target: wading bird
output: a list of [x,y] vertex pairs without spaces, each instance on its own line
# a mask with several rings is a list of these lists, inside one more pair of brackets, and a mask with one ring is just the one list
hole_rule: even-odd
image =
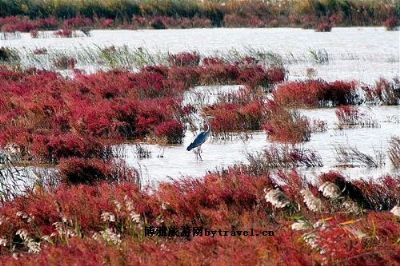
[[195,152],[197,158],[200,158],[202,161],[201,152],[201,146],[209,137],[211,131],[211,127],[209,123],[209,119],[213,117],[207,117],[206,122],[207,130],[200,133],[197,136],[191,144],[187,147],[187,151],[197,148],[194,152]]

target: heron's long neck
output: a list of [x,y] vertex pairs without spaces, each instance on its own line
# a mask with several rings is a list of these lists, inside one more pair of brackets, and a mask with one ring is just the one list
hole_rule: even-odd
[[206,118],[205,122],[207,127],[206,133],[209,133],[211,129],[211,127],[208,119]]

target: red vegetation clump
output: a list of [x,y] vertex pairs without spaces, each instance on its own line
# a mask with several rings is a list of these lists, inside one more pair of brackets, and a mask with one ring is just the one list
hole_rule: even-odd
[[113,26],[115,22],[114,20],[109,18],[104,18],[106,19],[100,19],[100,28],[109,28],[113,27]]
[[249,17],[245,17],[238,15],[234,14],[230,14],[225,16],[224,17],[224,26],[227,27],[253,27],[251,28],[258,27],[264,27],[266,26],[266,22],[255,16]]
[[38,38],[39,36],[39,32],[36,30],[32,30],[29,32],[32,38]]
[[[57,233],[54,223],[57,222],[64,223],[67,228],[71,226],[70,222],[76,223],[82,235],[90,236],[90,232],[101,230],[106,222],[102,222],[100,216],[102,212],[114,212],[116,200],[125,207],[125,197],[134,203],[135,211],[139,213],[150,213],[149,202],[144,200],[146,195],[139,193],[136,185],[126,183],[119,185],[113,185],[105,183],[99,183],[95,186],[81,185],[73,186],[61,185],[55,192],[48,192],[40,191],[29,196],[16,198],[13,202],[3,206],[0,210],[2,217],[7,216],[9,224],[0,228],[2,236],[6,235],[11,237],[18,229],[23,228],[29,232],[35,234],[39,237],[56,233],[56,240],[62,240],[63,237],[62,232]],[[23,218],[15,215],[18,211],[35,217],[33,223],[28,223]],[[120,212],[120,219],[128,220],[129,213],[125,213],[123,218]],[[74,233],[80,233],[75,230]]]
[[329,225],[326,229],[318,231],[316,241],[317,246],[318,245],[319,249],[323,251],[327,259],[326,258],[327,263],[329,262],[333,263],[333,261],[343,261],[356,256],[362,253],[364,248],[361,239],[357,238],[357,236],[353,236],[351,229],[345,228],[335,221],[330,221]]
[[391,31],[392,30],[396,30],[396,28],[398,25],[398,21],[397,17],[393,16],[391,17],[390,17],[383,22],[383,24],[387,30]]
[[358,98],[356,94],[356,86],[355,82],[347,82],[343,81],[327,82],[320,80],[310,80],[308,81],[295,81],[280,85],[274,92],[274,99],[278,104],[291,107],[314,107],[330,105],[336,106],[337,105],[354,104],[358,102]]
[[315,27],[315,31],[320,32],[330,32],[332,28],[332,24],[328,21],[321,21],[323,22],[319,22]]
[[[159,135],[164,137],[177,144],[183,136],[182,126],[180,122],[175,122],[175,117],[179,117],[183,114],[180,97],[184,89],[182,84],[178,82],[172,83],[165,77],[155,72],[143,71],[136,74],[127,72],[116,71],[99,73],[90,75],[76,74],[75,79],[66,79],[53,72],[39,71],[14,72],[3,68],[0,78],[3,84],[1,91],[7,100],[2,106],[0,144],[5,145],[10,142],[17,143],[26,153],[28,159],[29,154],[41,160],[56,162],[63,157],[75,156],[84,157],[101,157],[105,149],[105,144],[129,139],[140,138],[150,135]],[[165,122],[169,122],[158,128],[156,134],[154,129]]]
[[[253,88],[260,86],[266,87],[284,81],[286,73],[283,68],[276,67],[266,68],[253,62],[247,63],[240,62],[230,63],[225,63],[222,59],[210,57],[202,59],[202,65],[198,66],[199,62],[197,53],[183,53],[175,55],[170,55],[170,61],[173,66],[166,71],[169,79],[183,82],[187,88],[194,85],[239,84],[246,85]],[[162,75],[166,75],[164,70]]]
[[213,84],[235,84],[240,74],[240,70],[239,66],[232,64],[210,64],[204,66],[199,69],[200,71],[199,83],[202,85]]
[[[400,196],[400,182],[399,178],[387,176],[381,178],[375,182],[362,180],[354,181],[349,187],[350,195],[353,199],[361,204],[366,208],[374,210],[389,210],[393,208],[398,203],[398,199]],[[351,189],[352,185],[355,188]]]
[[163,138],[163,137],[167,138],[167,143],[171,143],[176,144],[182,143],[182,141],[184,133],[184,128],[181,122],[174,120],[171,120],[163,122],[162,123],[155,127],[155,133],[157,137]]
[[36,55],[48,54],[46,53],[48,52],[46,48],[35,48],[37,49],[33,50],[33,53]]
[[268,135],[268,138],[274,141],[282,142],[287,143],[296,143],[300,142],[309,141],[311,136],[311,128],[310,123],[306,117],[300,115],[298,112],[294,111],[288,110],[284,107],[280,106],[273,102],[270,102],[268,110],[269,110],[266,123],[263,126]]
[[359,108],[355,106],[345,105],[344,106],[340,106],[336,109],[335,113],[338,120],[338,125],[339,129],[355,127],[357,126],[360,127],[373,127],[371,128],[379,127],[379,123],[371,117],[366,113],[359,110]]
[[201,68],[197,67],[171,67],[167,72],[168,78],[174,81],[182,82],[183,83],[185,88],[189,88],[192,86],[200,84],[200,82]]
[[267,75],[269,84],[276,84],[282,82],[286,79],[286,71],[284,68],[280,67],[274,67],[267,69]]
[[65,38],[71,38],[73,34],[73,31],[71,29],[67,28],[62,28],[64,29],[61,29],[55,32],[54,33],[55,36]]
[[6,17],[0,17],[0,27],[1,31],[8,32],[13,32],[17,31],[24,32],[29,32],[35,30],[41,29],[46,30],[54,29],[58,26],[58,21],[54,18],[51,17],[47,18],[38,19],[32,20],[27,17],[19,16],[10,16]]
[[67,56],[62,56],[55,58],[53,61],[53,63],[56,68],[63,69],[74,69],[77,62],[77,61],[75,58]]
[[[339,264],[348,262],[354,265],[364,265],[366,261],[382,264],[389,264],[398,262],[397,254],[400,250],[396,243],[400,230],[397,217],[386,211],[367,210],[357,213],[348,213],[340,207],[340,200],[323,200],[313,185],[305,183],[301,176],[295,172],[277,174],[283,182],[278,182],[267,174],[255,176],[240,169],[231,169],[218,173],[212,173],[201,179],[185,179],[169,183],[161,183],[156,191],[139,190],[137,186],[127,183],[113,184],[97,183],[93,185],[61,186],[51,191],[40,189],[6,203],[0,207],[2,245],[0,249],[0,264],[32,264],[52,262],[57,263],[86,264],[90,261],[96,263],[108,262],[153,265],[162,260],[165,264],[201,264],[205,262],[212,264],[228,263],[257,264],[265,261],[265,254],[259,251],[269,250],[268,261],[275,264],[285,263],[289,260],[297,265],[312,264]],[[149,226],[175,226],[179,231],[186,226],[217,230],[215,236],[207,236],[203,230],[203,236],[170,237],[144,236],[144,228]],[[352,195],[347,190],[355,186],[353,182],[331,173],[320,179],[332,182],[342,188],[343,196]],[[312,212],[303,200],[304,188],[312,193],[308,201],[320,199],[325,208],[323,212]],[[272,237],[238,235],[238,230],[251,230],[257,233],[266,230],[274,231]],[[280,191],[280,197],[271,199],[271,193],[267,202],[265,196],[272,191]],[[280,200],[291,201],[286,207],[277,207]],[[228,236],[220,236],[219,229],[227,231]],[[34,255],[27,252],[39,252]],[[304,224],[299,228],[297,224]]]
[[315,16],[310,15],[306,15],[301,18],[301,22],[300,22],[303,29],[312,29],[316,23],[316,21],[319,19]]
[[226,134],[230,132],[236,132],[250,130],[260,130],[263,122],[265,119],[266,111],[262,99],[256,97],[252,97],[249,88],[245,88],[236,93],[224,95],[220,98],[220,102],[204,108],[204,113],[213,117],[212,121],[210,122],[213,134]]
[[262,67],[257,65],[253,66],[248,66],[242,69],[238,77],[239,84],[244,84],[252,88],[256,88],[254,87],[259,86],[267,87],[269,81],[267,71]]
[[138,178],[137,173],[129,169],[121,162],[107,160],[103,160],[94,158],[90,159],[84,159],[77,157],[73,157],[61,160],[59,166],[59,174],[62,182],[66,184],[76,185],[77,184],[90,184],[92,185],[99,182],[123,182],[132,181],[137,182]]
[[55,163],[61,158],[66,158],[76,156],[83,158],[91,158],[95,157],[100,158],[109,158],[111,155],[111,151],[99,141],[94,138],[89,136],[85,137],[75,133],[68,133],[64,134],[53,135],[37,134],[33,134],[31,146],[29,148],[31,155],[41,161]]
[[345,106],[339,106],[336,110],[335,112],[337,119],[338,117],[339,125],[343,126],[344,125],[352,126],[353,125],[357,125],[359,120],[360,120],[361,116],[360,110],[357,107],[348,105],[343,105]]
[[266,69],[260,65],[252,64],[241,64],[237,63],[233,64],[226,64],[211,58],[209,58],[204,61],[203,66],[199,70],[200,75],[199,80],[200,84],[205,85],[210,84],[242,84],[252,88],[255,88],[259,86],[266,87],[281,82],[285,79],[285,70],[281,68],[274,68],[274,67]]
[[391,81],[382,78],[377,81],[376,82],[374,87],[367,87],[363,88],[366,93],[367,100],[372,101],[378,101],[384,104],[389,105],[396,105],[400,104],[400,80],[396,78],[395,78]]
[[215,57],[204,57],[202,60],[202,64],[205,65],[224,64],[224,62],[221,58]]
[[341,196],[347,196],[364,208],[377,211],[385,210],[389,210],[397,204],[397,200],[400,195],[400,180],[395,177],[385,176],[375,181],[357,180],[352,182],[350,181],[340,173],[334,171],[330,171],[319,176],[321,183],[328,182],[334,183],[338,187],[341,192]]
[[65,29],[78,28],[85,27],[93,25],[93,21],[92,19],[80,16],[77,16],[77,17],[65,19],[63,22],[63,25]]
[[193,53],[189,52],[181,52],[183,53],[174,54],[170,54],[169,57],[169,62],[171,65],[178,66],[198,66],[200,61],[200,56],[198,53],[194,52]]
[[212,27],[211,19],[196,16],[189,18],[182,17],[178,18],[177,17],[161,16],[134,16],[131,25],[127,25],[128,27],[133,28],[151,28],[156,29],[179,28],[205,28]]
[[247,130],[259,130],[264,119],[265,114],[262,103],[258,101],[254,101],[243,105],[232,103],[221,103],[210,106],[205,109],[205,113],[214,117],[211,123],[213,133],[218,134],[231,132],[235,132]]

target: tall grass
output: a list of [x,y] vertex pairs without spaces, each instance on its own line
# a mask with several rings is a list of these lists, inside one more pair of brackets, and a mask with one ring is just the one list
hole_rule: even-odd
[[318,153],[314,151],[302,148],[299,148],[287,145],[277,146],[279,145],[274,145],[267,148],[262,152],[254,154],[248,154],[247,159],[249,162],[248,170],[252,172],[260,174],[262,173],[266,173],[270,170],[275,169],[281,170],[282,169],[289,169],[301,167],[323,167],[322,159]]
[[340,166],[345,167],[364,167],[377,168],[383,166],[385,163],[385,157],[384,153],[378,150],[375,150],[373,156],[362,152],[355,147],[347,147],[343,145],[339,145],[335,148],[336,150],[336,159]]
[[390,141],[390,145],[388,153],[389,153],[389,158],[395,168],[400,168],[400,137],[393,137]]
[[[96,0],[31,0],[11,1],[1,0],[0,5],[0,17],[15,16],[26,16],[33,19],[40,18],[55,18],[61,20],[73,19],[79,16],[92,19],[91,25],[97,24],[104,27],[119,25],[135,24],[141,26],[149,25],[154,28],[177,27],[187,27],[201,25],[205,26],[250,27],[277,26],[293,26],[314,27],[318,30],[325,31],[333,25],[381,25],[385,24],[388,29],[392,29],[396,26],[400,13],[400,5],[395,1],[361,0],[363,1],[349,0],[344,1],[338,0],[325,1],[321,0],[303,1],[288,1],[284,0],[272,1],[250,0],[224,0],[220,1],[208,0],[203,1],[189,0],[108,0],[104,1]],[[17,28],[29,30],[38,26],[38,22],[25,20]],[[16,26],[9,22],[3,30],[10,30]],[[40,27],[54,26],[54,23],[39,23]],[[112,24],[106,20],[113,19]],[[193,21],[200,21],[200,23],[190,23]]]

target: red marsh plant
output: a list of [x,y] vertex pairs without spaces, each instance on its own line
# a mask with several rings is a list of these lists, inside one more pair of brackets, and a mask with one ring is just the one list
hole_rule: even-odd
[[398,18],[394,16],[390,17],[383,22],[384,27],[389,31],[397,30],[396,29],[399,23],[398,22]]
[[102,158],[106,159],[112,156],[111,149],[95,138],[88,136],[83,136],[75,133],[68,133],[64,134],[51,134],[47,135],[43,134],[31,134],[32,142],[29,148],[30,154],[38,161],[42,161],[52,163],[57,163],[60,158],[76,157],[85,158]]
[[332,105],[334,106],[339,105],[352,104],[356,104],[359,100],[356,94],[356,86],[355,82],[347,82],[343,81],[327,82],[320,80],[309,80],[307,81],[295,81],[280,85],[273,91],[274,99],[278,104],[291,107],[320,107]]
[[237,92],[224,95],[219,98],[219,102],[210,106],[206,106],[203,110],[205,114],[215,117],[211,122],[212,133],[217,135],[220,134],[226,134],[230,132],[235,132],[251,130],[260,130],[266,114],[262,98],[258,96],[254,96],[252,92],[248,87]]
[[272,67],[267,69],[267,75],[268,83],[271,84],[277,84],[282,82],[285,81],[287,72],[286,71],[284,68],[278,67]]
[[285,70],[282,68],[273,68],[265,69],[257,64],[253,66],[248,66],[243,68],[240,72],[238,79],[237,79],[239,84],[243,84],[248,86],[252,88],[255,88],[259,86],[263,87],[267,87],[273,84],[282,82],[285,78],[286,74]]
[[53,60],[53,64],[56,68],[61,69],[74,69],[76,64],[77,64],[77,60],[76,59],[72,57],[66,56],[63,55],[58,57]]
[[338,120],[338,125],[339,129],[347,128],[360,127],[369,127],[374,128],[379,127],[379,123],[375,120],[368,116],[365,112],[361,112],[359,108],[355,106],[346,105],[344,106],[340,106],[336,109],[335,113]]
[[[2,245],[0,260],[2,264],[26,264],[68,261],[85,264],[89,261],[103,262],[109,255],[117,262],[153,264],[161,260],[173,264],[186,262],[199,265],[205,261],[218,264],[222,261],[230,264],[238,261],[233,254],[243,254],[242,264],[256,264],[265,260],[265,255],[258,250],[270,250],[269,261],[283,263],[289,259],[299,265],[318,263],[339,263],[347,260],[363,266],[364,257],[387,264],[396,261],[397,243],[400,226],[393,214],[385,211],[369,211],[349,214],[345,212],[311,212],[303,201],[302,190],[308,186],[301,176],[294,172],[278,176],[285,182],[277,184],[267,175],[254,176],[232,170],[228,170],[220,174],[210,174],[201,179],[188,178],[170,183],[161,183],[156,191],[139,190],[137,186],[127,183],[68,186],[64,185],[50,191],[40,189],[6,203],[0,207]],[[264,230],[274,230],[274,237],[224,236],[171,237],[167,238],[144,236],[144,226],[201,226],[205,228],[234,231],[252,228],[257,232]],[[320,179],[332,182],[345,192],[351,187],[352,181],[330,174]],[[268,193],[277,190],[295,206],[288,212],[289,206],[274,207],[276,199],[272,199]],[[321,203],[334,205],[339,202],[331,200]],[[313,197],[319,197],[310,186]]]
[[309,141],[311,136],[311,129],[310,124],[308,120],[305,116],[301,116],[297,111],[292,111],[280,106],[273,102],[270,102],[269,105],[267,119],[264,125],[264,130],[268,133],[268,138],[274,141],[286,143],[297,143],[307,141]]
[[[74,79],[66,79],[53,72],[31,70],[19,73],[8,70],[2,70],[1,80],[3,85],[1,91],[7,100],[2,104],[0,145],[5,145],[10,142],[15,143],[25,152],[28,158],[32,156],[53,162],[57,162],[60,158],[72,156],[87,157],[101,157],[104,144],[126,140],[148,137],[160,137],[174,143],[179,143],[183,135],[183,127],[177,118],[185,115],[181,105],[181,95],[184,90],[183,84],[174,82],[175,86],[162,75],[146,71],[135,73],[117,71],[96,73],[91,75],[77,74]],[[97,148],[92,149],[93,145]]]
[[175,81],[181,82],[183,83],[185,88],[188,89],[200,83],[201,69],[196,67],[172,67],[167,71],[168,79]]
[[400,80],[396,78],[391,81],[382,78],[377,81],[376,80],[375,86],[371,88],[369,87],[365,87],[364,89],[366,92],[366,96],[367,100],[372,101],[377,101],[383,104],[388,105],[396,105],[400,104]]
[[396,177],[385,176],[380,178],[376,181],[358,180],[352,182],[352,186],[354,186],[358,191],[357,193],[353,193],[353,198],[362,204],[363,207],[368,209],[380,211],[381,210],[391,210],[397,204],[399,204],[398,200],[400,196],[400,179]]
[[398,202],[398,198],[400,195],[400,180],[398,177],[384,176],[374,181],[368,180],[357,180],[351,181],[349,180],[339,172],[331,171],[319,176],[320,184],[329,184],[329,186],[320,187],[320,191],[324,194],[329,191],[332,199],[338,199],[347,197],[353,201],[358,203],[360,207],[370,210],[379,211],[383,210],[387,211],[393,208]]
[[199,81],[201,85],[216,84],[235,84],[240,74],[240,69],[237,65],[231,64],[212,64],[204,66],[200,69],[200,76]]
[[328,128],[327,122],[319,119],[313,119],[311,123],[311,131],[314,133],[322,132],[326,132]]
[[[266,87],[281,82],[285,79],[286,75],[285,69],[277,67],[266,68],[260,65],[252,64],[246,64],[242,65],[236,62],[234,63],[227,63],[218,58],[205,58],[203,62],[211,61],[198,66],[197,59],[193,62],[189,59],[184,59],[191,61],[184,63],[173,63],[169,69],[164,66],[148,67],[143,68],[147,71],[154,72],[159,75],[162,75],[172,81],[177,82],[183,82],[185,88],[189,88],[198,85],[218,85],[239,84],[246,85],[253,88],[262,87]],[[175,56],[184,56],[191,57],[197,54],[195,53],[182,53]],[[158,68],[158,70],[152,69],[153,68]]]
[[261,128],[262,122],[265,118],[265,113],[263,110],[263,104],[259,101],[256,100],[242,105],[234,103],[221,103],[206,107],[204,110],[205,113],[214,117],[211,123],[212,130],[213,134],[225,134],[229,132],[236,132],[250,130],[260,130]]
[[182,143],[182,141],[184,134],[184,128],[181,122],[174,120],[170,120],[168,121],[162,122],[162,123],[155,127],[155,135],[159,138],[166,138],[166,143],[178,144]]
[[267,21],[259,18],[260,17],[255,16],[247,17],[243,17],[239,15],[235,15],[231,14],[233,15],[226,15],[224,18],[224,25],[227,27],[250,27],[254,28],[259,27],[263,27],[267,26]]
[[202,65],[209,65],[220,64],[224,64],[225,62],[222,58],[216,57],[204,57],[202,60]]
[[71,29],[67,28],[62,28],[64,29],[61,29],[55,32],[54,33],[55,36],[63,38],[72,38],[73,34],[73,31]]
[[49,30],[57,28],[59,22],[54,18],[52,17],[32,20],[27,17],[17,16],[10,16],[6,17],[0,17],[0,28],[4,31],[14,32],[15,31],[25,32],[29,32],[33,30],[38,30],[40,29],[45,30]]
[[175,28],[207,28],[211,27],[211,20],[201,17],[196,16],[189,18],[185,18],[183,17],[179,18],[163,16],[134,16],[132,19],[132,23],[124,26],[124,27],[136,29],[139,28],[152,28],[156,29]]
[[330,21],[329,20],[325,20],[320,22],[315,26],[315,31],[318,32],[330,32],[332,28],[332,25]]
[[345,105],[347,106],[340,106],[340,107],[336,109],[335,113],[340,125],[349,125],[347,126],[357,125],[360,119],[361,119],[360,115],[361,116],[359,108],[351,106]]
[[61,160],[59,166],[59,173],[61,182],[72,185],[83,184],[93,184],[106,181],[109,182],[131,182],[138,183],[138,174],[126,166],[123,161],[109,160],[104,161],[104,160],[94,158],[92,159],[84,159],[77,157],[73,157]]
[[200,55],[196,52],[181,52],[183,53],[173,54],[169,54],[168,59],[169,63],[174,66],[198,66],[200,61]]
[[41,55],[49,53],[47,52],[49,51],[45,48],[35,48],[37,49],[33,50],[33,54],[37,55]]
[[93,25],[93,23],[92,19],[80,16],[75,17],[66,19],[63,21],[63,25],[65,29],[73,29],[71,28],[77,29],[83,27],[87,27]]
[[202,66],[199,71],[200,75],[199,79],[200,85],[217,84],[221,84],[225,85],[230,84],[242,84],[253,88],[262,87],[267,87],[273,84],[281,82],[285,79],[286,73],[284,69],[280,68],[274,68],[274,67],[267,69],[259,65],[245,64],[247,65],[241,66],[238,64],[230,64],[220,63],[219,62],[207,64]]
[[29,32],[32,38],[38,38],[39,36],[39,32],[36,30],[32,30]]

